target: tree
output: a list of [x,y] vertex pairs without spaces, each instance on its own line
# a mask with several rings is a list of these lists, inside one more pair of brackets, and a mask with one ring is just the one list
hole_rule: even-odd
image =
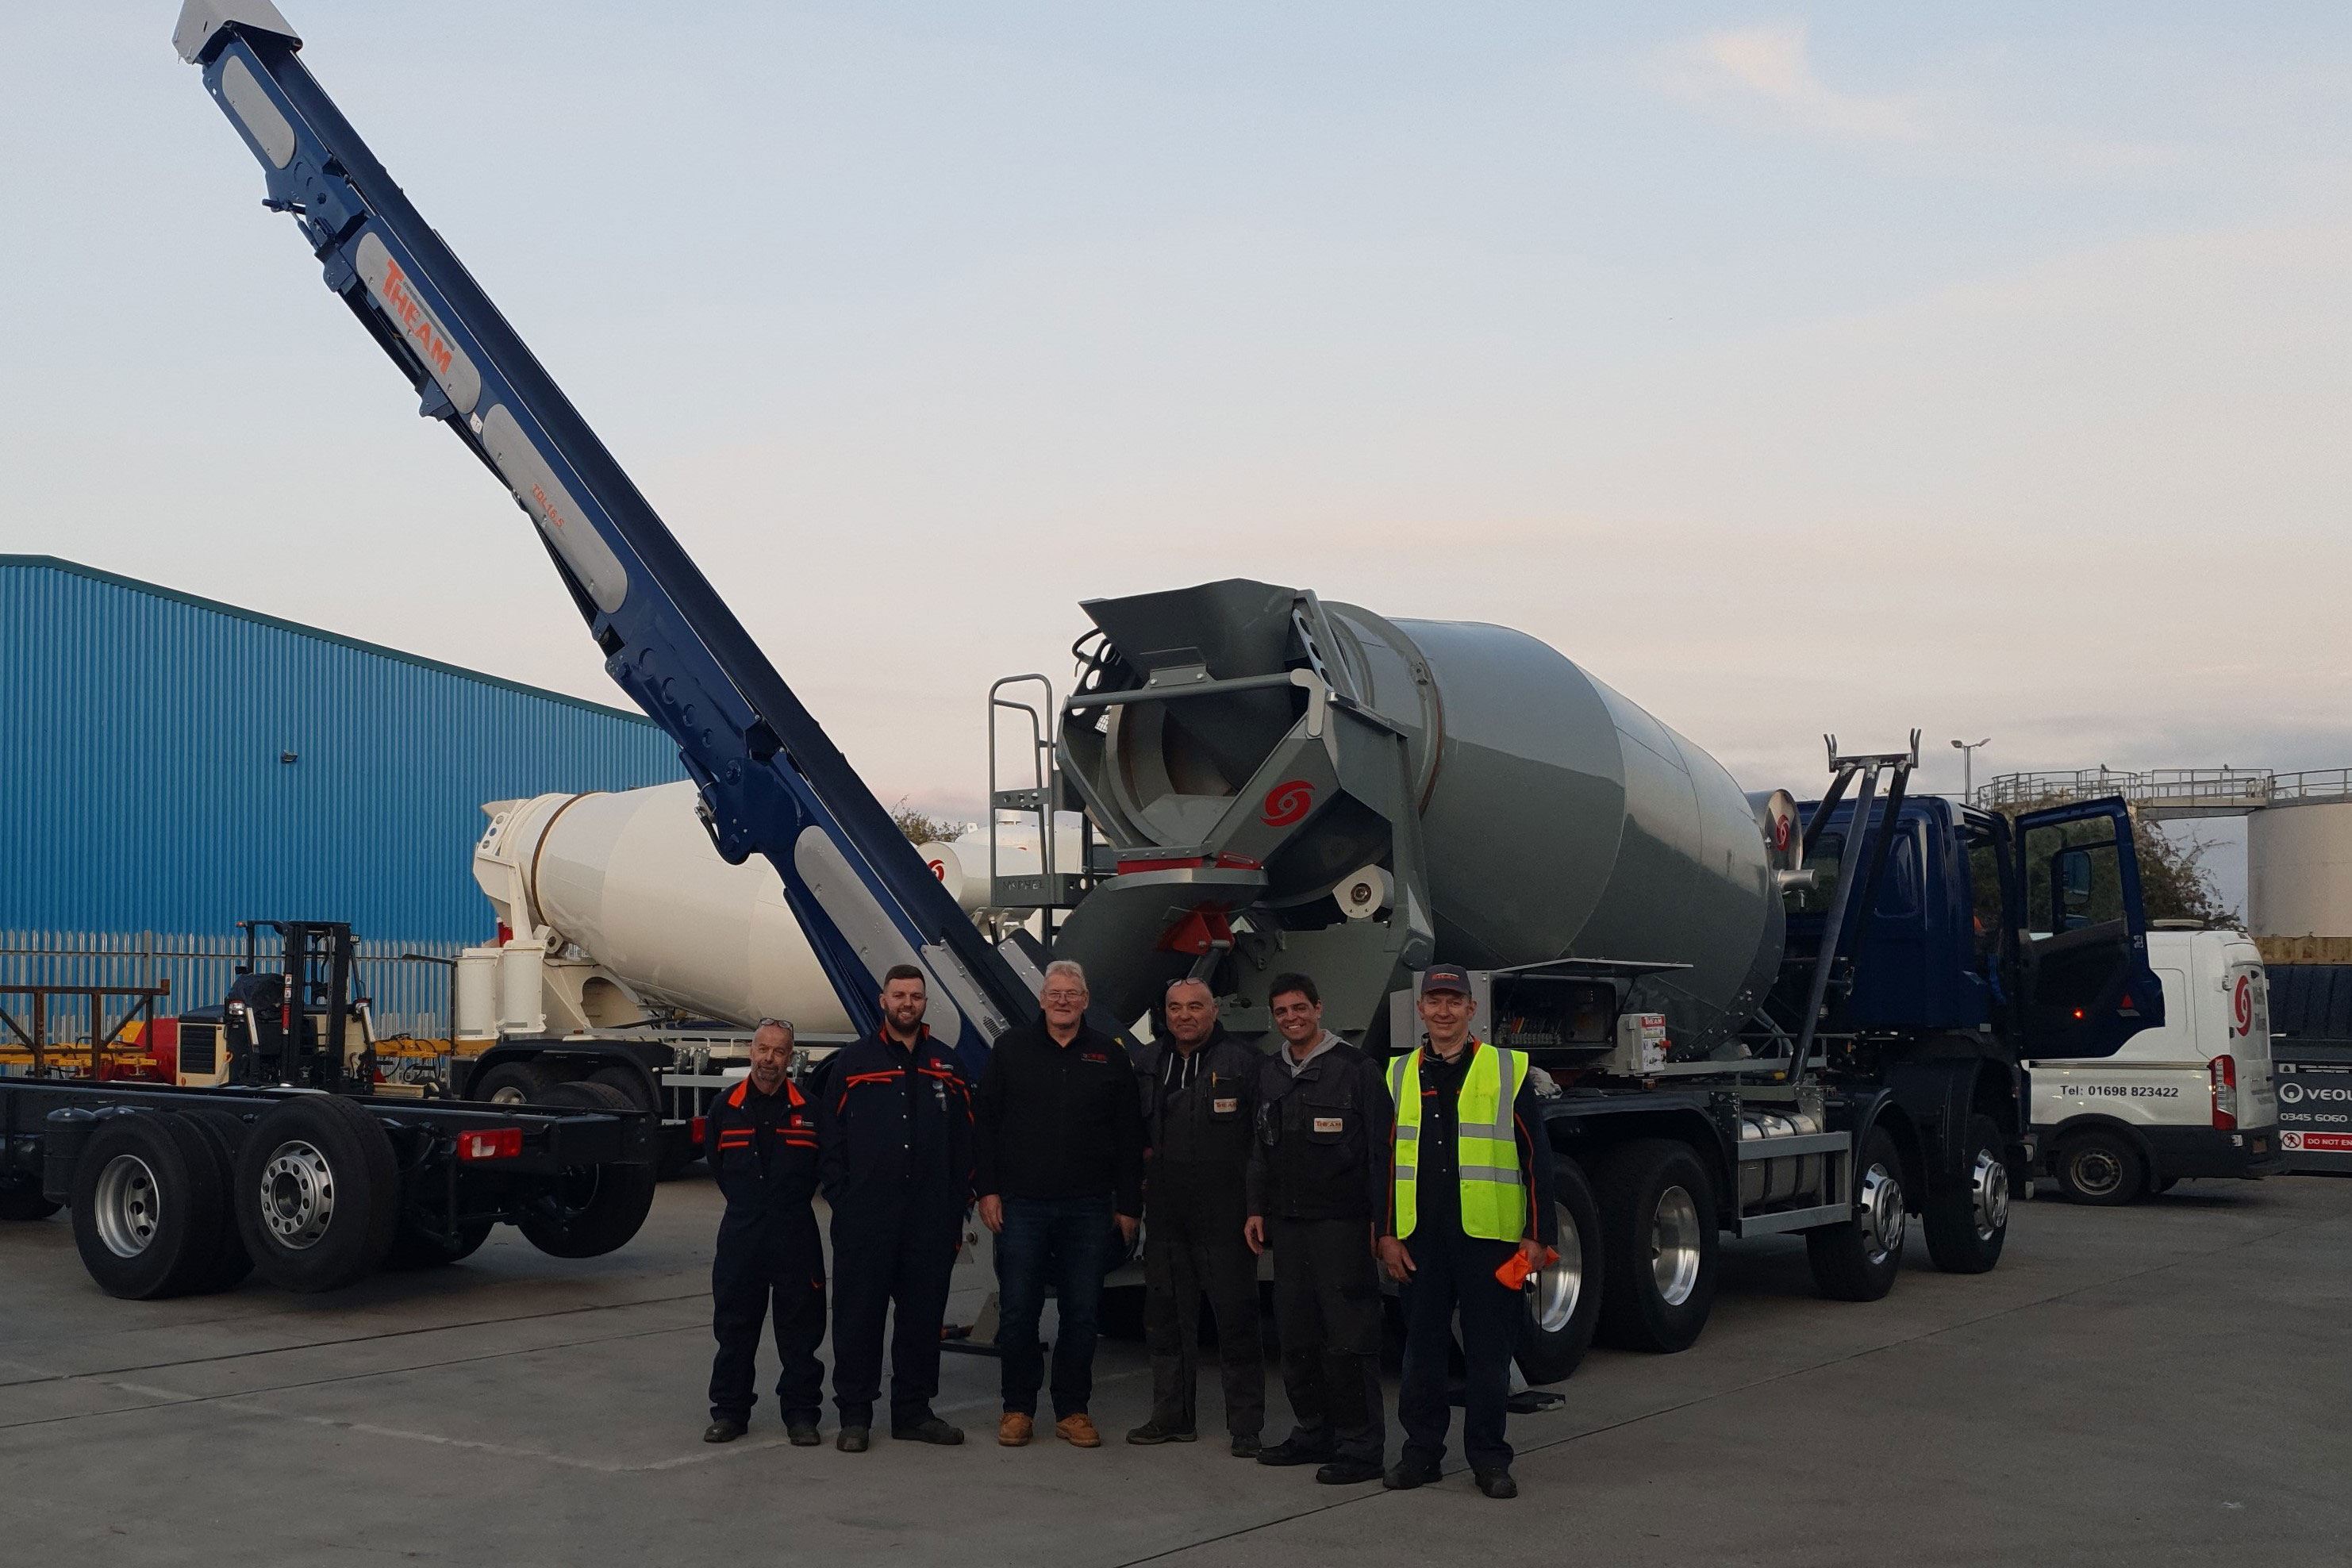
[[903,796],[890,811],[892,822],[910,842],[919,845],[929,842],[952,842],[971,828],[969,825],[934,816],[908,805],[907,798]]
[[2224,902],[2215,879],[2204,861],[2212,846],[2191,835],[2185,843],[2172,840],[2137,813],[2133,814],[2133,837],[2148,920],[2192,920],[2208,926],[2235,925],[2237,913]]

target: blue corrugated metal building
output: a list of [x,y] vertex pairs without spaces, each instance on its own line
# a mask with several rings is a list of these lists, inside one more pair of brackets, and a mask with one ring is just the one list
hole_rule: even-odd
[[137,933],[150,944],[218,941],[244,919],[346,920],[379,952],[404,945],[440,952],[490,937],[490,910],[470,877],[468,847],[483,827],[482,802],[548,792],[634,788],[683,776],[672,742],[644,718],[46,556],[0,555],[0,931],[100,936]]

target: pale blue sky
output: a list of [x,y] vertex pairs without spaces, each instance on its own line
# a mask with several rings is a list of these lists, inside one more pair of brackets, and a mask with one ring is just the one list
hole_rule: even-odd
[[[2352,16],[2339,5],[1580,6],[399,4],[285,0],[310,67],[526,335],[878,789],[955,809],[979,797],[981,694],[994,672],[1065,668],[1078,598],[1243,574],[1303,584],[1392,615],[1496,618],[1538,632],[1725,759],[1748,785],[1813,786],[1822,730],[1875,745],[1925,726],[1938,788],[1958,785],[1950,735],[1996,737],[1979,767],[2352,763],[2346,497],[2352,472]],[[173,1],[47,7],[14,18],[1,159],[0,549],[46,551],[606,700],[596,655],[504,493],[437,427],[325,289],[289,222],[261,212],[259,171],[168,44]]]

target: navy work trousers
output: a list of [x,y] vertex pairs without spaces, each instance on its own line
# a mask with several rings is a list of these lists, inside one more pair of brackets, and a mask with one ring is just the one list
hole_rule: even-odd
[[1003,1198],[1003,1227],[996,1237],[995,1258],[999,1282],[999,1344],[1003,1410],[1034,1416],[1045,1373],[1038,1327],[1049,1282],[1056,1295],[1058,1324],[1053,1353],[1051,1395],[1055,1419],[1088,1412],[1101,1285],[1117,1236],[1110,1195],[1053,1199]]
[[713,1325],[718,1345],[709,1389],[712,1418],[747,1421],[753,1404],[756,1352],[763,1327],[772,1319],[781,1369],[776,1393],[784,1420],[815,1422],[822,1411],[823,1369],[817,1355],[825,1327],[825,1282],[822,1244],[814,1214],[804,1205],[731,1231],[722,1225],[712,1269]]
[[879,1394],[886,1315],[890,1315],[891,1419],[894,1426],[914,1426],[929,1416],[939,1389],[941,1332],[961,1231],[960,1212],[897,1205],[847,1205],[835,1210],[833,1220],[835,1402],[844,1426],[870,1426]]
[[1404,1242],[1416,1269],[1401,1292],[1408,1333],[1397,1415],[1405,1434],[1404,1458],[1410,1462],[1434,1467],[1444,1458],[1451,1415],[1449,1386],[1454,1314],[1459,1310],[1465,1376],[1463,1447],[1475,1472],[1507,1468],[1514,1454],[1505,1436],[1510,1370],[1526,1307],[1523,1292],[1503,1286],[1495,1274],[1517,1247],[1515,1243],[1465,1237],[1455,1226],[1433,1225],[1425,1219]]

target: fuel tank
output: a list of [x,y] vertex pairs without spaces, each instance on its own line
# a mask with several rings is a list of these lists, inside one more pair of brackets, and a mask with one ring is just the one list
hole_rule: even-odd
[[[1291,947],[1314,948],[1302,933],[1392,901],[1400,921],[1419,918],[1406,901],[1425,892],[1431,946],[1391,942],[1398,972],[1437,961],[1490,969],[1570,957],[1688,965],[1643,982],[1645,1006],[1664,1012],[1676,1047],[1711,1047],[1744,1023],[1776,975],[1785,934],[1768,818],[1715,759],[1543,641],[1500,625],[1387,618],[1289,587],[1234,580],[1085,605],[1099,633],[1078,697],[1065,708],[1060,759],[1126,866],[1197,865],[1196,882],[1223,876]],[[1298,737],[1315,728],[1314,704],[1328,701],[1331,783]],[[1069,930],[1097,963],[1121,967],[1080,906]],[[1326,1018],[1341,1030],[1370,1026],[1370,1016]],[[1402,975],[1387,972],[1368,988],[1383,995]],[[1267,835],[1288,816],[1298,820],[1279,841]],[[1165,984],[1162,961],[1146,984]]]

